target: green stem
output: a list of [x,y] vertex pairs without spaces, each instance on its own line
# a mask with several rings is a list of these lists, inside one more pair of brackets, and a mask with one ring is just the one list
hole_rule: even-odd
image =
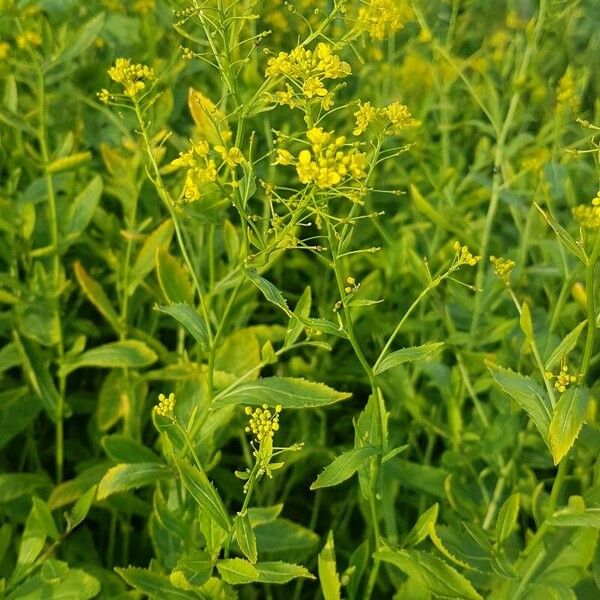
[[59,299],[60,273],[60,264],[59,234],[56,195],[51,174],[48,169],[50,161],[50,153],[48,147],[46,125],[45,88],[43,72],[38,64],[38,77],[39,81],[38,94],[38,105],[39,119],[38,138],[44,173],[44,179],[46,187],[48,204],[48,217],[51,241],[52,255],[53,307],[58,323],[58,333],[57,348],[59,369],[58,370],[58,400],[55,430],[55,456],[56,478],[57,482],[62,482],[64,470],[64,411],[66,388],[66,376],[61,369],[64,359],[64,341]]
[[596,232],[596,237],[592,252],[587,262],[585,278],[586,282],[586,295],[587,329],[587,334],[581,368],[581,377],[583,381],[587,377],[593,353],[596,336],[596,317],[595,294],[594,283],[595,285],[594,275],[595,269],[600,253],[600,232]]

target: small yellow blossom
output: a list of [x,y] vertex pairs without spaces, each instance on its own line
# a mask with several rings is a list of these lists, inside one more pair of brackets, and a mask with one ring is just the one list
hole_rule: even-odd
[[515,266],[515,262],[510,259],[499,258],[501,257],[490,256],[490,261],[494,269],[495,274],[503,280],[506,285],[510,285],[510,275]]
[[294,158],[292,154],[288,150],[282,149],[277,149],[276,153],[277,155],[273,165],[289,165],[293,164]]
[[372,107],[370,102],[364,102],[366,103],[359,102],[358,109],[354,114],[355,120],[355,127],[353,134],[357,136],[362,134],[376,117],[377,115],[377,110],[373,107]]
[[3,60],[7,58],[10,52],[10,46],[11,45],[6,42],[0,42],[0,60]]
[[572,209],[573,215],[583,228],[588,229],[600,229],[600,190],[590,205],[580,205]]
[[153,69],[145,65],[139,64],[132,64],[129,59],[122,58],[118,58],[113,66],[108,71],[110,78],[123,86],[125,95],[134,99],[146,86],[144,81],[155,79],[155,74]]
[[245,160],[240,149],[235,146],[229,149],[219,145],[220,146],[215,146],[215,151],[219,153],[224,163],[226,163],[230,168],[234,168],[238,165],[244,164]]
[[456,253],[455,260],[455,266],[457,267],[466,264],[470,266],[474,266],[481,260],[481,256],[474,255],[470,252],[468,246],[459,244],[461,243],[457,241],[453,243],[453,249]]
[[371,0],[360,8],[358,15],[358,22],[363,30],[368,33],[374,39],[381,40],[390,35],[403,28],[405,24],[413,17],[413,12],[409,3],[405,0]]
[[17,36],[16,40],[17,46],[21,49],[38,46],[42,44],[42,39],[40,35],[36,32],[32,31],[26,31],[21,34]]
[[168,397],[164,394],[160,393],[158,397],[159,401],[154,409],[156,413],[164,417],[172,418],[175,405],[175,397],[174,393],[170,393]]
[[556,93],[557,112],[562,113],[569,111],[578,112],[580,105],[580,98],[577,90],[577,86],[572,68],[568,67],[558,83]]
[[143,15],[151,13],[155,10],[155,0],[134,0],[132,9],[135,13]]
[[250,417],[245,431],[253,434],[260,444],[263,440],[272,439],[275,433],[279,428],[279,416],[283,407],[278,403],[272,413],[267,404],[261,406],[253,410],[248,405],[245,409],[245,413]]
[[569,368],[567,364],[563,363],[559,372],[555,374],[549,371],[546,374],[547,379],[554,382],[554,386],[560,393],[564,393],[570,385],[577,383],[579,377],[576,375],[569,374]]

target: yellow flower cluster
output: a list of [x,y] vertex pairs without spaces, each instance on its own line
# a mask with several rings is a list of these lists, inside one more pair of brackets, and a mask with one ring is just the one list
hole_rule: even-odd
[[540,173],[546,163],[550,160],[551,156],[550,151],[544,147],[539,149],[535,152],[521,161],[521,165],[524,170],[529,171],[536,173]]
[[549,371],[546,374],[547,379],[554,382],[554,386],[560,393],[564,393],[570,385],[577,383],[579,377],[576,375],[569,375],[569,365],[563,364],[560,371],[555,374]]
[[580,98],[577,90],[577,86],[572,68],[568,67],[558,83],[556,93],[557,112],[565,112],[570,109],[574,112],[578,112],[580,105]]
[[355,278],[351,276],[349,276],[346,280],[346,284],[347,284],[344,289],[344,291],[348,294],[355,292],[359,289],[361,283],[357,283]]
[[351,68],[349,64],[341,60],[337,55],[333,54],[329,45],[325,43],[319,43],[314,51],[300,46],[295,48],[290,53],[282,52],[270,59],[266,71],[266,78],[273,78],[281,76],[286,79],[286,89],[269,95],[270,99],[279,104],[288,105],[293,108],[298,106],[304,101],[318,100],[325,109],[331,108],[333,101],[333,93],[325,87],[325,80],[332,80],[344,78],[351,74]]
[[490,256],[490,261],[494,269],[495,274],[499,277],[504,281],[507,286],[510,282],[510,275],[515,266],[515,262],[510,259],[505,259],[500,257]]
[[384,135],[400,135],[405,129],[420,126],[419,122],[413,118],[407,106],[397,102],[395,102],[383,108],[374,108],[370,102],[359,102],[358,109],[354,114],[355,120],[355,124],[354,135],[358,136],[363,134],[373,123],[377,131],[382,131]]
[[374,39],[381,40],[390,35],[403,28],[405,24],[413,17],[413,12],[409,3],[405,0],[370,0],[366,5],[360,8],[358,15],[358,22],[363,30],[368,33]]
[[133,12],[143,15],[148,14],[154,11],[156,7],[155,6],[155,0],[134,0],[133,5]]
[[591,205],[580,205],[572,209],[574,218],[579,221],[582,227],[588,229],[600,229],[600,191],[592,201]]
[[174,393],[170,393],[168,397],[161,393],[158,397],[159,401],[155,408],[156,413],[162,416],[167,418],[172,417],[175,406],[175,397]]
[[108,71],[110,78],[123,86],[125,95],[134,99],[146,86],[145,81],[155,79],[155,74],[153,69],[145,65],[139,64],[132,64],[130,59],[118,58],[113,66]]
[[18,35],[16,39],[17,46],[21,49],[25,49],[31,47],[40,46],[42,43],[42,39],[40,35],[36,32],[32,31],[25,31]]
[[454,262],[456,267],[466,264],[470,266],[474,266],[481,260],[481,256],[474,255],[470,252],[468,246],[459,244],[461,243],[457,241],[453,245],[453,249],[456,254]]
[[[200,199],[203,184],[215,182],[218,176],[218,169],[216,161],[209,156],[210,146],[206,140],[191,141],[191,148],[186,152],[181,152],[177,158],[171,162],[172,169],[187,168],[187,172],[182,194],[184,201],[192,202]],[[220,155],[223,163],[232,168],[245,162],[242,153],[236,146],[228,149],[223,146],[219,145],[214,147],[214,151]]]
[[290,165],[295,164],[297,173],[301,182],[305,184],[313,184],[322,189],[332,188],[349,179],[361,180],[365,178],[366,155],[353,148],[346,152],[343,148],[346,143],[346,139],[343,135],[333,139],[332,132],[326,132],[321,128],[312,128],[307,132],[306,136],[311,145],[311,149],[305,149],[300,152],[297,159],[287,150],[278,150],[276,164]]
[[273,413],[269,410],[267,403],[261,406],[253,410],[248,405],[245,409],[245,413],[250,417],[245,431],[254,435],[259,443],[267,439],[272,439],[275,433],[279,428],[279,415],[282,410],[282,406],[277,404]]

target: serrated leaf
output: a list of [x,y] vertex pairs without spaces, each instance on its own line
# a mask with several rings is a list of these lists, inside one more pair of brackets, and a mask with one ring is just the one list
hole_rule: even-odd
[[600,508],[587,508],[582,511],[574,511],[570,508],[566,508],[554,513],[548,520],[549,525],[560,527],[591,528],[600,529]]
[[560,398],[554,408],[548,434],[552,456],[555,464],[559,463],[572,447],[580,431],[585,419],[588,405],[589,393],[588,388],[578,387],[570,387]]
[[293,313],[289,309],[287,302],[280,291],[271,282],[260,276],[255,269],[244,269],[243,271],[246,276],[263,294],[266,300],[274,304],[284,311],[287,315],[291,317]]
[[166,466],[152,462],[154,463],[147,463],[121,464],[111,468],[107,472],[101,480],[98,487],[97,496],[98,500],[102,500],[113,494],[153,484],[160,480],[172,477],[172,473]]
[[173,457],[176,465],[179,471],[183,482],[186,488],[194,498],[202,510],[209,514],[222,529],[227,532],[231,529],[231,520],[220,496],[204,472],[197,467],[190,465],[177,457]]
[[544,390],[533,380],[528,377],[496,365],[488,363],[488,367],[494,379],[503,391],[515,400],[528,415],[532,420],[545,442],[548,438],[548,433],[552,412],[552,405]]
[[288,347],[294,344],[300,336],[305,326],[299,318],[306,318],[309,316],[312,303],[312,295],[310,286],[307,286],[304,290],[297,303],[292,316],[291,316],[286,333],[284,345]]
[[574,349],[576,345],[581,333],[587,324],[587,320],[585,320],[580,323],[568,334],[563,339],[556,347],[546,361],[545,366],[545,370],[549,371]]
[[528,305],[525,301],[521,306],[521,311],[519,320],[521,329],[524,333],[527,339],[531,343],[534,339],[534,335],[533,324],[530,310]]
[[132,567],[122,568],[116,567],[115,571],[131,586],[155,600],[190,600],[190,593],[176,587],[172,584],[167,576],[145,569]]
[[439,352],[444,344],[443,342],[434,342],[402,349],[393,352],[388,355],[374,367],[374,373],[378,375],[392,368],[408,362],[418,361],[423,360],[432,356]]
[[334,461],[325,467],[310,487],[311,490],[327,487],[331,487],[337,485],[350,478],[364,463],[370,457],[377,453],[379,449],[370,446],[359,448],[355,448],[343,453],[334,459]]
[[237,543],[243,553],[252,564],[256,563],[257,559],[257,552],[256,537],[247,512],[243,514],[238,514],[235,518],[234,525]]
[[339,576],[337,572],[334,545],[333,532],[329,531],[326,543],[318,556],[318,569],[319,581],[324,600],[341,600],[341,584]]
[[124,340],[106,344],[93,348],[66,362],[63,368],[64,373],[70,373],[77,369],[84,367],[117,368],[139,368],[151,365],[157,360],[157,355],[145,343],[135,340]]
[[509,496],[499,511],[496,523],[496,539],[498,543],[501,543],[509,537],[516,525],[520,506],[520,493],[516,493]]
[[429,553],[415,550],[402,550],[385,549],[375,552],[374,557],[395,565],[432,594],[444,598],[460,600],[482,600],[481,596],[474,588],[470,581],[441,559]]
[[329,405],[349,398],[351,394],[337,391],[323,384],[310,381],[300,378],[276,377],[269,377],[241,384],[220,397],[215,398],[211,408],[216,409],[225,406],[242,404],[257,405],[267,404],[268,406],[273,407],[279,404],[284,408],[314,408]]
[[8,600],[88,600],[97,596],[101,588],[99,581],[84,571],[79,569],[69,569],[65,577],[59,581],[52,582],[44,581],[43,577],[39,574],[28,578],[11,593],[5,598]]
[[247,560],[239,558],[232,558],[228,559],[222,559],[218,561],[216,566],[224,581],[232,585],[241,585],[257,581],[259,575],[255,566]]
[[271,562],[261,562],[254,564],[258,574],[257,581],[262,583],[283,584],[287,583],[292,580],[298,578],[316,579],[304,566],[278,561]]
[[193,307],[187,304],[178,303],[167,306],[156,306],[156,309],[171,316],[179,322],[194,338],[204,349],[207,346],[209,339],[207,327],[204,320]]
[[155,462],[160,463],[160,458],[150,449],[141,443],[128,436],[121,434],[115,434],[102,437],[101,444],[108,456],[115,461],[120,463]]
[[78,499],[73,508],[69,517],[69,530],[72,530],[85,520],[95,498],[97,491],[97,486],[93,486],[88,490]]
[[435,503],[418,518],[416,523],[412,529],[403,541],[401,546],[416,546],[429,536],[429,528],[430,524],[436,524],[439,510],[439,504]]

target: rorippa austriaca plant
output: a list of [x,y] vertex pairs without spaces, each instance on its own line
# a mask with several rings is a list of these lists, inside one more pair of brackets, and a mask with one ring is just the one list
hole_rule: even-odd
[[[0,57],[4,92],[2,108],[2,217],[0,367],[3,384],[0,429],[6,474],[0,476],[0,570],[3,598],[72,597],[368,599],[385,598],[594,598],[598,590],[598,325],[598,257],[600,253],[597,110],[585,100],[599,85],[589,68],[595,37],[582,21],[594,13],[593,4],[420,2],[404,0],[108,2],[86,6],[5,2]],[[582,63],[563,64],[574,48],[584,48]]]

